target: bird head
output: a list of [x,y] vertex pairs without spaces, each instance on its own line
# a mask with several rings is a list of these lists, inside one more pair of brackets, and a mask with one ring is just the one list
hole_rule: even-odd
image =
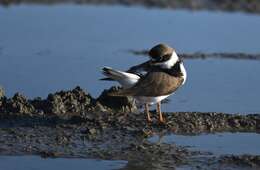
[[151,65],[159,66],[163,68],[169,68],[173,67],[176,63],[180,61],[180,59],[173,48],[165,44],[159,44],[150,49],[149,54],[151,61]]

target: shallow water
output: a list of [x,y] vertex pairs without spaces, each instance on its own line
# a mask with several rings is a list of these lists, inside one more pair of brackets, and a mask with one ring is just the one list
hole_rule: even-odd
[[215,155],[230,154],[238,155],[245,154],[260,155],[260,134],[252,133],[217,133],[215,134],[205,134],[194,136],[173,135],[163,136],[162,137],[156,136],[149,139],[150,141],[158,143],[162,142],[167,143],[175,143],[176,145],[187,146],[191,148],[189,149],[196,150],[210,152],[211,152]]
[[[260,16],[237,13],[227,13],[203,11],[199,12],[193,12],[182,10],[170,10],[148,9],[134,7],[73,5],[69,4],[49,6],[27,5],[11,6],[7,8],[0,7],[0,59],[0,70],[1,74],[0,85],[4,86],[7,96],[12,96],[17,90],[29,97],[41,96],[46,97],[48,93],[63,89],[68,89],[78,85],[86,89],[94,96],[98,96],[104,88],[108,88],[112,84],[98,81],[102,76],[99,70],[102,66],[106,65],[121,69],[126,69],[132,65],[142,62],[146,59],[126,52],[130,49],[147,49],[159,42],[166,42],[173,46],[180,52],[236,52],[255,53],[259,52],[260,42],[259,36]],[[257,86],[260,81],[258,77],[260,70],[258,61],[224,60],[189,60],[185,62],[188,72],[188,80],[186,85],[170,98],[171,103],[163,107],[163,111],[213,111],[254,113],[260,111],[259,105],[259,91]]]
[[0,156],[0,161],[1,167],[0,169],[7,170],[47,170],[45,169],[52,170],[60,169],[65,170],[69,170],[73,169],[78,170],[84,170],[89,169],[102,170],[106,169],[107,170],[112,170],[121,168],[125,166],[127,162],[128,161],[109,161],[103,160],[81,159],[74,159],[58,158],[52,159],[50,158],[46,159],[35,156]]
[[260,93],[259,88],[260,79],[258,75],[260,72],[259,62],[243,60],[189,60],[185,62],[188,74],[188,78],[186,84],[175,94],[170,97],[171,101],[168,105],[163,106],[165,110],[171,111],[175,110],[180,111],[212,111],[233,113],[237,112],[244,113],[259,113],[260,109],[259,102],[259,97]]

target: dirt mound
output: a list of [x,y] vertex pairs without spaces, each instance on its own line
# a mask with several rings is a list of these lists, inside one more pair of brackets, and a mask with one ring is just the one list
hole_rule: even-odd
[[116,90],[118,88],[114,87],[107,90],[104,90],[100,96],[96,99],[94,98],[88,93],[78,86],[73,89],[65,91],[64,90],[57,92],[53,94],[49,94],[47,98],[43,99],[39,97],[35,98],[36,99],[29,100],[24,96],[17,92],[12,98],[8,98],[4,96],[3,90],[0,90],[0,113],[14,113],[37,114],[53,114],[61,116],[64,115],[68,115],[72,114],[74,115],[79,113],[99,111],[104,111],[109,110],[110,112],[115,111],[130,112],[128,111],[136,110],[136,107],[132,99],[128,97],[114,97],[108,96],[108,92],[112,90]]
[[0,112],[7,113],[21,113],[28,114],[35,113],[35,109],[33,105],[27,100],[25,96],[21,95],[20,93],[16,93],[13,97],[8,99],[9,98],[4,97],[1,99]]

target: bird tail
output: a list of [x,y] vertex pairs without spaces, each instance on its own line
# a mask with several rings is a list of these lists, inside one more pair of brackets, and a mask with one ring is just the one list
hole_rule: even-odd
[[113,69],[109,67],[104,67],[102,70],[102,74],[108,77],[106,78],[100,79],[103,80],[119,80],[125,77],[125,76],[124,72],[123,72],[116,70]]
[[139,76],[135,74],[122,71],[116,70],[113,69],[108,67],[104,67],[102,70],[103,75],[104,75],[107,77],[100,80],[114,80],[121,84],[123,88],[129,88],[133,86],[133,85],[137,83],[140,78]]
[[113,79],[107,77],[103,78],[99,79],[99,80],[106,81],[115,81]]

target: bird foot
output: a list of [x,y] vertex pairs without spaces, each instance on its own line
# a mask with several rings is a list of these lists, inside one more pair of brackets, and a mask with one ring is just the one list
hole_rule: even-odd
[[152,123],[152,119],[149,117],[148,116],[147,121],[148,123]]
[[166,124],[166,120],[164,118],[160,118],[159,120],[159,124],[161,124],[165,125]]

